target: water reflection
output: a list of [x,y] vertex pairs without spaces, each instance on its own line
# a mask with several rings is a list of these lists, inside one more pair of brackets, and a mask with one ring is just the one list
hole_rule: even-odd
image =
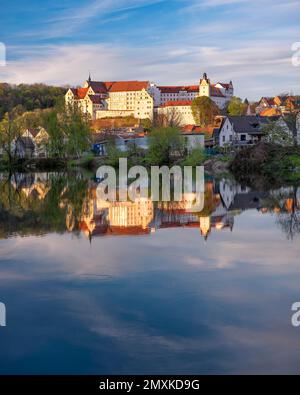
[[235,217],[247,210],[256,210],[262,213],[271,213],[280,229],[292,240],[300,231],[300,188],[296,186],[286,186],[279,189],[261,192],[242,186],[232,179],[228,178],[217,180],[210,178],[205,180],[205,199],[204,209],[199,212],[195,213],[191,204],[193,197],[187,195],[179,202],[152,202],[150,198],[136,198],[134,202],[110,202],[99,199],[96,192],[97,184],[92,178],[85,177],[80,173],[21,173],[10,176],[2,174],[0,180],[0,220],[1,226],[0,237],[4,238],[14,235],[39,235],[51,232],[71,232],[78,235],[83,233],[91,242],[94,237],[104,236],[135,235],[148,235],[165,228],[198,228],[201,236],[207,239],[212,231],[233,230]]
[[7,307],[7,328],[0,328],[0,373],[140,374],[225,373],[300,373],[300,354],[299,329],[291,326],[291,304],[300,299],[299,243],[295,236],[299,233],[299,187],[285,186],[277,190],[255,191],[240,185],[231,179],[205,179],[205,208],[199,213],[192,213],[188,197],[181,202],[155,203],[148,199],[138,199],[134,202],[108,203],[97,199],[94,179],[80,174],[34,173],[1,176],[0,203],[0,299]]

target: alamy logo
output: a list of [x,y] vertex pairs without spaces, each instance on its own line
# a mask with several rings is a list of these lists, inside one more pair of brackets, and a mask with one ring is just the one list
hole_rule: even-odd
[[5,304],[0,302],[0,326],[5,327],[6,325],[6,308]]
[[[203,211],[204,203],[204,193],[205,189],[204,178],[204,166],[184,166],[183,171],[181,167],[177,166],[170,168],[166,166],[151,166],[150,173],[150,177],[146,168],[142,166],[134,166],[128,169],[127,164],[127,158],[119,158],[119,168],[117,174],[114,167],[108,166],[102,166],[98,168],[96,177],[99,181],[97,189],[97,199],[107,201],[125,201],[129,200],[134,201],[141,198],[148,198],[150,194],[152,201],[160,201],[164,202],[188,200],[192,210],[199,212]],[[129,183],[129,179],[135,180]]]
[[291,322],[294,327],[299,327],[300,325],[300,302],[296,302],[292,304],[291,310],[296,312],[292,315]]
[[2,67],[6,66],[6,49],[5,45],[1,42],[0,43],[0,68],[2,65]]
[[293,52],[295,52],[292,57],[292,62],[293,66],[298,67],[300,66],[300,42],[295,42],[294,44],[293,42],[292,48],[291,48]]

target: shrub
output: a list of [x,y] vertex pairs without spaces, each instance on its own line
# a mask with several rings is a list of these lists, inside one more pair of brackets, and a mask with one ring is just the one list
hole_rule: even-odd
[[185,159],[182,163],[185,166],[196,166],[201,165],[205,162],[206,158],[206,155],[204,150],[202,149],[204,148],[197,147],[199,148],[194,148]]

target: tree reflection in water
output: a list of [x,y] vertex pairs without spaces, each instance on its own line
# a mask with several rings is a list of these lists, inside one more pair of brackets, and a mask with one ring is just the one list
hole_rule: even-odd
[[282,230],[287,236],[287,238],[292,240],[296,235],[300,233],[300,190],[299,186],[295,185],[294,186],[284,187],[274,191],[270,191],[270,196],[265,202],[267,208],[275,213],[276,217],[276,222]]
[[183,197],[182,202],[155,203],[149,198],[138,198],[133,202],[110,202],[98,200],[96,191],[97,185],[93,178],[88,178],[79,172],[65,173],[22,173],[10,175],[0,173],[0,238],[6,238],[13,235],[41,235],[53,232],[62,233],[68,231],[78,236],[83,233],[91,242],[93,237],[112,235],[146,235],[159,229],[177,227],[198,228],[201,235],[207,240],[212,231],[225,230],[231,231],[234,226],[234,218],[246,210],[257,210],[263,213],[271,213],[276,217],[276,222],[289,239],[293,239],[300,231],[300,190],[298,186],[284,186],[278,189],[261,192],[242,186],[231,178],[223,178],[219,180],[207,178],[205,184],[205,203],[202,212],[195,212],[191,210],[191,196]]

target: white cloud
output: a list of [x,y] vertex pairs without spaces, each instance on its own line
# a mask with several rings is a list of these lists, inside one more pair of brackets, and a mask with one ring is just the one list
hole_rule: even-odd
[[[104,18],[111,14],[111,13],[124,12],[164,1],[165,0],[94,0],[88,4],[75,8],[73,7],[45,21],[45,29],[32,31],[26,34],[28,36],[35,36],[41,38],[52,38],[65,37],[70,35],[86,25],[91,20],[97,18],[97,25],[102,24],[106,20]],[[109,19],[120,18],[120,15],[107,18]]]
[[299,68],[293,67],[291,60],[292,53],[290,47],[283,42],[277,44],[276,49],[267,42],[254,43],[250,41],[239,47],[235,48],[228,48],[203,46],[148,46],[136,48],[115,46],[110,46],[103,44],[88,45],[50,46],[34,47],[30,50],[17,48],[11,49],[15,51],[21,59],[7,62],[7,67],[0,69],[0,79],[12,83],[29,83],[40,82],[63,85],[67,84],[76,85],[81,84],[91,70],[93,79],[106,80],[145,79],[160,83],[196,83],[205,70],[213,80],[233,80],[235,85],[237,94],[251,98],[256,98],[261,95],[276,94],[281,91],[300,91]]
[[[243,0],[174,1],[174,5],[181,5],[180,9],[174,7],[174,14],[170,8],[170,17],[176,17],[178,21],[173,29],[168,29],[168,19],[153,20],[151,25],[138,24],[124,30],[121,35],[115,35],[113,26],[118,25],[114,18],[129,18],[128,10],[160,2],[165,0],[99,0],[90,2],[89,6],[81,7],[59,13],[51,19],[45,21],[43,31],[33,31],[40,38],[72,38],[72,44],[60,43],[42,46],[8,47],[8,66],[0,69],[0,80],[11,82],[45,82],[51,84],[64,84],[79,85],[91,70],[93,78],[105,80],[146,79],[160,83],[196,83],[205,70],[213,80],[233,80],[238,95],[252,99],[256,99],[263,95],[271,95],[283,91],[300,92],[299,67],[293,67],[291,46],[294,42],[299,41],[300,29],[294,16],[299,8],[299,2],[288,0],[283,4],[280,0],[260,0],[260,13],[253,12],[253,5]],[[100,35],[101,30],[100,25],[111,21],[104,35]],[[81,44],[82,33],[87,34],[84,39],[91,39],[89,44]],[[223,7],[236,2],[236,7]],[[93,33],[99,34],[100,43]],[[189,23],[182,24],[188,18]]]

